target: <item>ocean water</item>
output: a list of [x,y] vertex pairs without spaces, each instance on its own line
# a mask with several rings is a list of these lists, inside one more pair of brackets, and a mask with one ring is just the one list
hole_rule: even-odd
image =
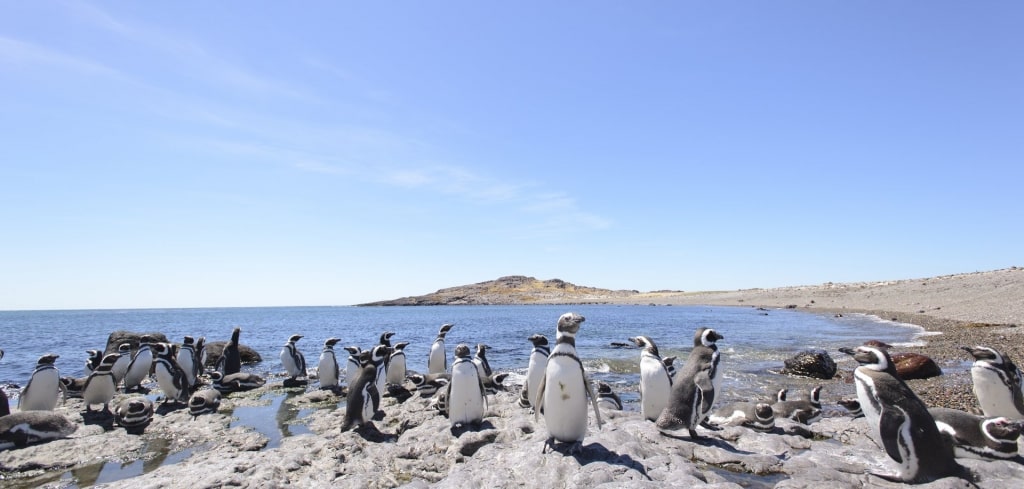
[[357,345],[366,348],[376,344],[382,331],[396,331],[391,342],[410,341],[406,351],[410,370],[425,371],[429,348],[441,323],[455,323],[446,340],[449,357],[458,343],[491,345],[487,356],[493,369],[512,373],[505,384],[521,383],[531,347],[527,337],[538,332],[547,335],[553,344],[557,318],[570,310],[587,317],[577,337],[577,349],[592,379],[608,382],[619,392],[629,409],[636,409],[639,374],[639,350],[613,346],[637,335],[647,335],[657,343],[663,357],[677,355],[680,366],[691,348],[696,327],[713,327],[726,338],[720,341],[725,397],[769,396],[789,378],[773,373],[791,355],[808,348],[824,348],[839,362],[847,361],[837,348],[857,345],[871,338],[895,344],[910,344],[923,331],[919,328],[863,315],[830,316],[787,309],[762,310],[750,307],[595,305],[546,305],[540,306],[328,307],[231,308],[51,311],[0,311],[0,348],[7,353],[0,363],[0,382],[15,406],[18,389],[27,383],[38,356],[50,352],[61,355],[56,364],[62,376],[83,377],[87,349],[104,349],[110,331],[163,332],[170,340],[180,342],[184,335],[205,336],[208,342],[228,339],[234,326],[242,327],[240,341],[262,354],[263,362],[243,368],[271,377],[283,373],[278,353],[291,334],[303,334],[299,345],[311,367],[315,366],[324,340],[332,336],[343,339],[338,346]]

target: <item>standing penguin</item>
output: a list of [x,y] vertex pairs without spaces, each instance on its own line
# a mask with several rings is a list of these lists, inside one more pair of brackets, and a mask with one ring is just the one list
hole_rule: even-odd
[[389,359],[389,364],[386,377],[386,382],[399,385],[403,383],[406,377],[407,367],[407,359],[403,349],[408,346],[410,342],[400,342],[395,344]]
[[923,403],[897,374],[895,366],[886,350],[882,347],[860,346],[854,349],[840,348],[841,352],[851,355],[859,364],[854,373],[859,402],[874,436],[880,443],[889,457],[901,465],[896,476],[875,474],[887,480],[898,482],[923,482],[949,476],[962,476],[965,470],[955,461],[952,447],[944,442],[933,418]]
[[206,341],[205,337],[201,337],[196,340],[194,348],[195,359],[195,363],[194,367],[195,371],[195,377],[198,378],[200,373],[206,370],[208,358],[208,353],[206,347]]
[[139,347],[128,366],[124,379],[125,392],[139,388],[144,380],[148,377],[152,368],[153,360],[153,353],[150,346],[154,343],[154,338],[149,335],[143,335],[140,339]]
[[479,366],[470,356],[469,346],[460,343],[455,349],[455,359],[452,365],[451,378],[447,388],[446,403],[449,421],[452,428],[471,423],[475,424],[482,421],[486,407],[486,398],[483,384],[479,372]]
[[656,425],[660,430],[671,431],[687,429],[692,440],[700,438],[695,428],[710,414],[716,396],[719,391],[718,384],[720,383],[719,366],[720,357],[716,342],[725,338],[713,329],[707,328],[698,328],[694,336],[694,345],[683,368],[676,374],[668,404],[656,420]]
[[298,350],[296,343],[304,336],[296,334],[291,336],[287,342],[283,347],[280,354],[280,359],[289,378],[284,381],[285,387],[297,386],[303,384],[297,377],[306,377],[306,362],[303,354]]
[[361,367],[361,362],[360,358],[362,350],[357,346],[349,346],[344,348],[349,354],[346,364],[346,384],[351,385],[356,382],[359,376]]
[[97,367],[89,375],[82,390],[82,396],[86,409],[86,413],[91,412],[91,406],[95,404],[103,404],[102,412],[109,412],[109,404],[113,398],[116,392],[116,382],[112,370],[113,365],[117,362],[121,355],[117,353],[112,353],[105,356]]
[[101,362],[103,358],[103,352],[97,349],[91,349],[86,351],[88,356],[85,362],[85,375],[88,376],[94,370],[98,367]]
[[544,452],[555,440],[565,443],[573,443],[570,452],[580,450],[586,431],[588,418],[587,413],[587,398],[589,397],[593,408],[598,428],[602,426],[600,411],[597,404],[597,398],[587,377],[582,363],[576,352],[575,337],[585,319],[582,315],[570,312],[562,315],[558,320],[556,344],[549,358],[542,381],[538,387],[535,414],[536,418],[543,412],[549,435],[545,443]]
[[28,384],[22,391],[19,398],[18,407],[19,411],[31,411],[35,410],[46,411],[52,411],[57,406],[62,386],[59,373],[53,362],[60,356],[49,352],[39,358]]
[[[520,406],[524,407],[532,407],[537,398],[537,390],[545,374],[548,358],[550,354],[549,345],[549,341],[545,335],[541,334],[535,334],[527,338],[534,346],[530,353],[527,374],[523,387],[524,394],[521,398]],[[525,402],[521,399],[525,397]]]
[[643,417],[648,420],[655,421],[668,404],[672,388],[672,380],[653,340],[646,336],[636,336],[628,339],[641,349],[640,370],[640,383],[639,387],[641,400],[641,412]]
[[448,369],[446,351],[444,342],[446,334],[450,331],[454,324],[446,323],[441,326],[437,336],[431,346],[428,358],[428,374],[443,373],[447,373]]
[[158,385],[164,394],[164,403],[172,402],[179,404],[187,402],[189,391],[185,372],[178,364],[173,355],[173,351],[169,343],[158,343],[154,346],[156,350],[155,373]]
[[961,348],[973,355],[975,361],[971,369],[971,374],[973,382],[973,389],[983,413],[988,417],[1003,416],[1012,419],[1024,419],[1024,376],[1019,369],[1007,355],[989,347],[979,346]]
[[216,370],[222,373],[225,377],[231,374],[240,372],[241,368],[241,359],[239,347],[239,340],[241,329],[240,327],[235,327],[232,332],[231,338],[224,347],[221,356],[217,362]]
[[334,346],[341,340],[338,338],[330,338],[324,341],[324,346],[321,354],[319,358],[317,372],[321,389],[337,389],[339,385],[339,380],[340,376],[338,363],[335,355]]
[[194,338],[190,336],[184,336],[183,342],[178,351],[176,356],[176,360],[186,377],[187,385],[187,389],[191,390],[196,384],[197,371],[195,367],[196,361]]
[[115,379],[115,384],[119,384],[124,379],[132,360],[131,347],[131,343],[121,343],[118,348],[118,352],[120,356],[111,369]]
[[945,408],[930,408],[929,412],[935,420],[937,428],[954,447],[954,455],[958,458],[972,458],[986,460],[1003,460],[1012,459],[1018,456],[1018,440],[1024,430],[1024,420],[1011,420],[1005,417],[988,417],[978,416],[962,411]]
[[376,384],[378,365],[383,363],[384,356],[390,354],[388,346],[378,345],[371,350],[360,352],[360,375],[349,387],[346,403],[346,413],[344,422],[341,428],[342,432],[365,425],[370,424],[380,404],[380,393],[377,389]]
[[488,345],[481,343],[476,345],[476,353],[472,360],[478,368],[479,376],[481,377],[481,381],[484,381],[490,377],[493,372],[486,357],[486,351],[492,348]]
[[[10,414],[9,400],[5,392],[0,388],[0,417]],[[2,359],[4,355],[4,351],[0,348],[0,359]]]

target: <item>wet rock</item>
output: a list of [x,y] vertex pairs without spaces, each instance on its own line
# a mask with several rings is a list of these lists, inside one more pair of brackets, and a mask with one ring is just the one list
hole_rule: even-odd
[[942,371],[935,361],[929,357],[921,354],[909,352],[894,353],[891,356],[900,377],[905,380],[924,379],[942,375]]
[[[205,348],[207,352],[207,360],[206,367],[211,367],[215,365],[222,355],[227,341],[215,341],[206,344]],[[239,344],[239,355],[243,364],[247,364],[258,363],[262,361],[260,354],[251,348],[243,344]]]
[[785,360],[785,365],[782,374],[821,379],[831,379],[836,375],[837,367],[834,361],[826,351],[819,349],[809,349],[801,352],[790,358]]

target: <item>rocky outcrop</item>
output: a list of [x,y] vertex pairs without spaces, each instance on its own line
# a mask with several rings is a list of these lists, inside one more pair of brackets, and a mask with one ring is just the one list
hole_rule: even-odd
[[909,352],[892,353],[891,357],[898,373],[899,377],[905,380],[925,379],[942,375],[942,370],[934,360],[927,356],[922,354]]
[[133,352],[137,351],[139,346],[141,337],[145,335],[152,336],[156,342],[167,342],[169,341],[163,333],[153,332],[136,332],[120,330],[109,334],[105,349],[104,355],[117,352],[119,347],[122,343],[126,343],[130,344]]
[[[228,341],[214,341],[206,344],[205,348],[207,353],[207,367],[211,367],[216,364],[222,355],[224,349]],[[257,363],[262,361],[261,355],[250,347],[243,344],[239,344],[239,353],[242,364],[248,364]]]
[[495,280],[474,284],[442,289],[430,294],[362,304],[359,306],[408,306],[431,305],[490,305],[535,304],[596,303],[624,299],[639,295],[639,290],[613,290],[579,286],[556,278],[542,281],[532,277],[520,276],[506,276]]
[[822,379],[831,379],[837,374],[837,367],[835,362],[826,351],[819,349],[812,349],[803,351],[784,361],[785,366],[781,374]]

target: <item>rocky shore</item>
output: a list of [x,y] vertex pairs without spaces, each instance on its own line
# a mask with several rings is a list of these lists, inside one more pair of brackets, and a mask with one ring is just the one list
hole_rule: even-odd
[[[384,398],[383,417],[372,429],[341,433],[344,399],[329,391],[284,388],[279,377],[258,390],[226,397],[217,413],[192,418],[186,409],[162,408],[143,435],[129,435],[98,414],[84,416],[81,400],[71,400],[58,410],[80,426],[70,437],[24,448],[0,451],[0,485],[7,487],[131,487],[389,487],[700,487],[731,488],[747,487],[816,488],[904,487],[867,474],[872,471],[892,473],[897,467],[870,436],[864,419],[851,419],[832,403],[825,407],[829,416],[808,426],[779,420],[774,433],[760,433],[740,426],[699,432],[707,438],[698,441],[662,435],[636,411],[601,411],[605,424],[598,430],[591,411],[590,430],[580,453],[541,452],[547,436],[545,423],[516,404],[517,386],[491,397],[483,424],[454,431],[426,398]],[[935,358],[941,365],[964,364],[967,359],[960,345],[986,344],[1009,351],[1019,363],[1022,359],[1020,326],[1024,312],[1024,269],[1011,269],[917,280],[704,293],[640,293],[605,299],[609,302],[670,305],[695,304],[794,308],[820,314],[867,313],[921,326],[931,333],[915,351]],[[976,404],[967,374],[961,371],[910,384],[929,405],[972,409]],[[1007,461],[961,460],[973,475],[975,488],[1017,488],[1024,479],[1024,462],[1019,458]],[[274,440],[254,428],[235,426],[232,421],[243,409],[266,407],[275,398],[282,408],[261,413],[268,421],[298,434]],[[140,462],[147,467],[140,475],[104,483],[103,472],[112,465],[129,466]],[[948,478],[917,486],[931,489],[973,486],[962,479]]]

